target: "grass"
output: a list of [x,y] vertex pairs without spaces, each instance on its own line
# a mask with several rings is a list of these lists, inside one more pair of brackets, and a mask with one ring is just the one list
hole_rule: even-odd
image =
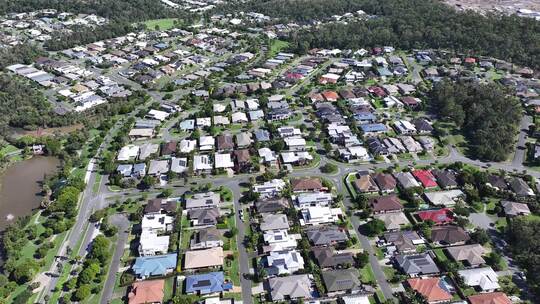
[[371,265],[367,264],[367,265],[360,269],[361,281],[362,283],[367,284],[371,283],[375,283],[376,281]]
[[164,302],[166,303],[174,297],[174,278],[176,277],[169,277],[165,279],[164,292]]
[[505,229],[508,224],[508,223],[506,218],[500,218],[496,221],[495,226],[496,228],[499,232],[503,233]]
[[437,258],[441,263],[445,263],[448,259],[442,248],[438,248],[433,250]]
[[15,151],[19,150],[18,148],[12,145],[7,145],[0,149],[0,154],[3,155],[4,155],[15,152]]
[[387,266],[383,266],[382,269],[384,273],[387,280],[389,281],[393,279],[396,274],[396,269],[395,269],[392,267]]
[[277,40],[271,40],[269,51],[269,56],[272,57],[273,57],[278,54],[280,51],[289,47],[289,43],[285,41],[275,39]]
[[163,19],[156,19],[145,21],[144,23],[149,30],[153,30],[158,26],[160,30],[166,30],[170,29],[174,27],[174,22],[175,18],[165,18]]

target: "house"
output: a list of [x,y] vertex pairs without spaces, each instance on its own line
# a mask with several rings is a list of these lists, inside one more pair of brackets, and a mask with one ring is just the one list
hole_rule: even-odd
[[171,164],[170,171],[174,173],[179,174],[186,172],[188,169],[188,162],[187,158],[183,158],[173,157],[171,159]]
[[385,224],[386,230],[389,231],[400,230],[402,226],[409,225],[410,223],[409,221],[403,212],[393,212],[391,213],[387,213],[375,214],[374,217],[375,218],[384,222]]
[[266,117],[269,122],[278,121],[289,119],[292,115],[293,114],[291,110],[287,108],[281,108],[277,109],[273,109],[268,112],[266,116]]
[[135,159],[139,153],[140,148],[138,147],[140,146],[132,145],[129,145],[122,147],[118,153],[117,160],[120,161],[127,161]]
[[145,143],[140,146],[138,158],[139,160],[143,161],[145,160],[152,155],[157,153],[159,149],[159,145],[157,144],[149,143]]
[[275,275],[292,274],[300,270],[304,269],[304,260],[300,253],[296,250],[287,250],[283,251],[274,251],[270,252],[266,258],[268,266],[267,271],[268,275]]
[[286,184],[284,180],[278,179],[273,179],[262,184],[258,184],[253,186],[253,190],[255,193],[259,193],[261,197],[272,197],[277,195],[281,193],[281,191],[285,188]]
[[317,225],[329,223],[333,223],[337,222],[342,214],[342,210],[340,208],[318,207],[309,207],[301,210],[302,219],[301,217],[300,222],[301,226],[308,225]]
[[231,158],[231,155],[228,153],[221,154],[217,153],[214,155],[215,161],[215,168],[218,169],[227,169],[232,168],[234,167],[234,163]]
[[432,125],[427,120],[422,118],[419,118],[412,121],[418,133],[423,134],[428,134],[432,133],[434,129]]
[[491,292],[496,290],[500,288],[498,281],[498,276],[491,267],[485,267],[483,268],[479,268],[460,270],[458,271],[458,275],[462,278],[465,285],[468,286],[473,287],[478,290],[484,292]]
[[477,267],[486,263],[482,256],[486,253],[486,252],[482,245],[478,244],[472,244],[468,245],[447,247],[446,250],[450,256],[455,261],[462,262],[466,265],[473,267]]
[[223,272],[213,272],[191,275],[186,276],[184,284],[186,294],[193,294],[202,295],[217,294],[226,291],[231,291],[234,285],[230,282],[226,282]]
[[236,112],[231,114],[231,119],[233,123],[247,123],[248,121],[247,115],[245,113],[241,112]]
[[306,142],[304,138],[298,137],[288,137],[284,139],[284,141],[286,146],[289,151],[305,151],[306,149]]
[[390,153],[389,152],[385,145],[377,138],[375,137],[371,137],[366,139],[366,143],[371,153],[377,156],[382,156],[387,155]]
[[180,141],[180,152],[186,154],[191,152],[195,150],[197,142],[196,140],[192,140],[184,139]]
[[444,208],[440,208],[442,209],[429,210],[421,211],[416,214],[418,218],[422,221],[431,221],[433,224],[438,225],[442,225],[452,223],[454,220],[453,214],[451,210],[452,209]]
[[372,193],[380,191],[377,185],[373,179],[369,174],[362,174],[355,180],[353,184],[356,190],[361,193]]
[[421,253],[423,254],[407,255],[400,255],[396,256],[396,262],[400,269],[406,274],[411,277],[424,276],[434,275],[439,273],[440,271],[436,264],[433,260],[429,253]]
[[227,134],[225,134],[217,136],[216,140],[217,142],[217,150],[220,151],[227,151],[232,150],[234,149],[234,145],[233,138],[231,135]]
[[238,148],[246,147],[250,146],[252,144],[251,133],[246,132],[242,132],[237,134],[236,133],[235,139],[236,137],[236,143]]
[[221,215],[219,210],[216,206],[211,208],[201,209],[194,209],[188,210],[188,216],[193,226],[203,226],[216,225],[218,219]]
[[164,290],[165,280],[161,279],[162,280],[153,280],[137,282],[132,283],[130,290],[127,297],[128,299],[128,304],[144,304],[151,303],[153,304],[162,303],[164,296]]
[[311,243],[315,246],[328,246],[337,244],[345,242],[349,239],[347,233],[341,229],[336,226],[321,226],[321,227],[306,229],[306,234]]
[[265,231],[263,235],[264,243],[268,245],[263,246],[263,252],[267,253],[270,252],[280,252],[285,251],[292,250],[296,249],[297,245],[297,240],[303,237],[299,234],[289,234],[286,229],[282,229],[278,230],[269,230]]
[[522,178],[514,177],[516,178],[511,179],[509,183],[509,185],[512,191],[519,197],[524,197],[535,196],[534,192]]
[[322,271],[322,278],[326,287],[327,293],[329,295],[334,295],[342,293],[351,293],[358,290],[361,286],[360,277],[358,270],[353,268],[347,269]]
[[177,253],[171,254],[140,257],[136,258],[135,262],[132,269],[138,279],[146,279],[152,277],[159,276],[163,276],[167,274],[172,273],[176,267],[177,261]]
[[348,268],[355,264],[354,257],[351,252],[345,252],[339,253],[334,251],[333,247],[316,247],[312,249],[313,255],[317,261],[318,265],[322,268],[336,268],[341,267]]
[[369,200],[369,204],[372,208],[374,214],[392,212],[399,212],[403,210],[403,206],[396,195],[385,195],[387,196],[374,197]]
[[215,138],[211,136],[201,136],[199,139],[199,150],[202,151],[209,151],[214,149],[215,143]]
[[411,122],[404,120],[397,120],[399,121],[394,122],[394,127],[399,134],[415,134],[417,131],[415,127]]
[[396,180],[392,175],[384,173],[376,173],[373,177],[374,180],[377,185],[382,193],[390,193],[394,192],[395,188],[396,188],[397,182]]
[[381,133],[385,133],[387,130],[387,126],[381,123],[367,123],[365,124],[361,124],[360,127],[364,134],[364,135],[368,136],[372,136]]
[[169,236],[166,235],[162,236],[158,236],[157,232],[145,230],[143,230],[140,236],[138,251],[140,256],[151,256],[156,255],[163,254],[167,253],[169,244]]
[[352,162],[363,161],[368,161],[371,159],[366,148],[362,147],[364,146],[350,146],[343,148],[338,149],[341,158],[346,161],[352,163]]
[[471,239],[470,238],[466,231],[462,228],[458,226],[448,225],[443,226],[433,227],[431,231],[431,236],[430,238],[432,242],[442,246],[449,245],[458,245],[463,244]]
[[344,304],[367,304],[371,303],[370,300],[369,296],[365,294],[356,294],[358,295],[353,295],[341,296],[341,302],[337,302],[339,303]]
[[283,211],[289,208],[289,203],[287,199],[285,198],[260,198],[255,202],[255,206],[256,210],[260,213],[274,213]]
[[395,251],[402,253],[411,253],[416,252],[416,246],[426,242],[419,236],[417,232],[410,230],[405,231],[401,231],[387,232],[383,236],[387,243],[388,243],[395,247]]
[[511,304],[512,302],[505,293],[501,292],[494,292],[490,293],[483,293],[475,295],[472,295],[467,298],[470,304]]
[[289,228],[289,224],[287,216],[284,214],[267,214],[262,218],[262,222],[260,224],[260,230],[262,231],[275,230],[281,230],[283,229],[288,230]]
[[258,129],[254,131],[254,136],[255,134],[256,141],[261,142],[266,142],[270,140],[270,133],[266,130],[262,129]]
[[135,128],[137,129],[133,129],[129,132],[128,137],[132,140],[148,139],[153,137],[154,135],[154,128]]
[[145,214],[142,219],[141,224],[141,231],[150,231],[160,233],[166,232],[172,230],[173,223],[174,219],[173,217],[165,214]]
[[458,184],[456,180],[456,175],[453,171],[445,170],[432,170],[431,172],[436,179],[439,186],[443,189],[450,189],[455,188],[459,185]]
[[428,304],[435,304],[448,302],[453,299],[452,295],[443,281],[439,278],[412,278],[407,280],[407,285],[412,289],[420,294],[425,299]]
[[213,192],[207,192],[203,193],[197,193],[192,195],[192,197],[186,199],[185,202],[186,206],[184,207],[188,210],[197,209],[206,209],[214,207],[218,207],[220,200],[220,194]]
[[133,165],[129,164],[120,164],[115,171],[123,177],[131,177],[133,168]]
[[235,162],[235,171],[238,172],[248,172],[251,170],[252,166],[251,157],[248,149],[243,149],[239,150],[235,150],[233,153],[234,158]]
[[429,170],[414,170],[412,173],[415,178],[421,183],[424,188],[433,188],[437,187],[437,180]]
[[527,204],[509,201],[501,201],[501,204],[507,216],[512,217],[523,215],[527,215],[531,214],[531,212]]
[[221,266],[223,265],[224,255],[222,247],[214,247],[210,248],[201,250],[191,250],[185,252],[184,261],[184,270],[190,270],[204,268],[209,268]]
[[320,178],[309,178],[305,177],[307,178],[296,178],[291,180],[291,187],[294,193],[295,192],[319,191],[325,190],[325,189]]
[[413,188],[420,187],[420,184],[418,183],[410,172],[397,172],[399,173],[394,173],[394,177],[395,177],[397,181],[399,186],[403,189],[408,189]]
[[206,174],[210,173],[213,168],[212,160],[211,160],[209,155],[202,154],[200,155],[194,155],[193,158],[193,169],[194,173],[199,174]]
[[178,143],[175,141],[171,141],[169,142],[163,143],[161,147],[161,151],[160,155],[163,156],[170,156],[175,154],[176,152],[177,147]]
[[302,135],[302,133],[300,129],[294,127],[286,126],[285,127],[281,127],[277,128],[277,131],[279,135],[281,138],[292,137],[297,137]]
[[328,207],[333,201],[332,194],[325,192],[311,192],[309,193],[301,193],[296,197],[295,201],[296,203],[296,207],[300,209],[304,209],[310,207]]
[[270,294],[272,301],[284,301],[296,299],[309,299],[313,297],[312,293],[313,291],[312,287],[312,283],[307,274],[303,274],[301,275],[296,275],[281,277],[273,277],[268,280],[268,285]]
[[177,210],[177,205],[176,201],[172,200],[164,201],[164,200],[160,198],[156,198],[154,199],[150,199],[145,206],[144,211],[143,211],[145,215],[148,214],[153,214],[158,215],[162,212],[160,211],[164,211],[167,213],[173,213]]
[[457,189],[452,189],[454,190],[450,190],[431,192],[424,192],[424,196],[427,202],[433,205],[437,206],[441,206],[450,207],[454,205],[461,198],[465,196],[465,195],[461,190]]
[[193,237],[190,242],[190,250],[201,249],[205,249],[210,248],[219,247],[223,246],[223,242],[221,238],[221,233],[214,227],[210,227],[198,230],[194,233]]
[[281,152],[280,157],[281,155],[282,164],[291,164],[297,166],[301,166],[305,165],[309,163],[313,160],[313,156],[308,152],[304,151],[297,151],[293,152]]
[[273,152],[270,148],[264,147],[257,150],[260,157],[260,162],[270,167],[277,167],[278,165],[278,160],[276,155],[274,151]]
[[166,174],[169,170],[169,160],[151,160],[149,165],[148,174],[148,175],[153,176],[159,176],[163,174]]

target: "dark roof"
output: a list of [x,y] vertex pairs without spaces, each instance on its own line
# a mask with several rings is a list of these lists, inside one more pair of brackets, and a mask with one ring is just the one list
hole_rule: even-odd
[[198,230],[195,236],[195,239],[197,243],[212,241],[219,241],[221,238],[221,234],[217,228],[213,227],[209,227],[211,228],[207,228],[199,230]]
[[468,241],[470,238],[466,231],[462,228],[458,226],[446,225],[447,226],[434,227],[431,231],[431,241],[436,242],[447,244],[451,244]]
[[342,230],[337,227],[333,226],[325,226],[323,227],[313,228],[306,231],[307,236],[314,246],[329,245],[335,243],[344,242],[348,240],[347,234]]
[[412,122],[417,130],[421,132],[432,132],[434,129],[432,125],[426,120],[421,118],[419,118],[412,121]]
[[195,220],[196,219],[198,221],[199,225],[206,224],[215,224],[217,220],[217,219],[220,215],[219,211],[217,207],[212,207],[214,208],[206,209],[201,209],[189,210],[188,215],[191,220]]
[[234,149],[234,144],[232,135],[226,134],[223,135],[221,135],[217,136],[216,140],[217,142],[217,146],[218,150]]
[[431,257],[427,252],[422,254],[412,255],[400,255],[396,257],[396,261],[404,273],[411,275],[423,274],[421,275],[435,274],[441,272]]
[[176,152],[177,146],[177,142],[175,141],[171,141],[166,143],[162,144],[161,155],[170,155]]
[[488,178],[488,182],[491,186],[499,189],[500,190],[504,190],[508,189],[508,186],[504,178],[504,177],[497,175],[489,175]]
[[250,162],[250,154],[248,149],[242,149],[240,150],[235,150],[233,153],[236,158],[237,161],[240,162]]
[[319,247],[312,249],[313,254],[318,263],[320,267],[324,268],[341,266],[349,264],[353,266],[354,262],[353,254],[349,252],[343,253],[335,253],[332,247]]
[[420,236],[414,231],[408,230],[405,231],[388,232],[384,234],[384,238],[388,243],[392,243],[396,247],[399,252],[416,251],[416,246],[413,242],[413,240],[421,240]]
[[457,187],[458,185],[457,181],[456,180],[456,175],[454,172],[447,170],[432,170],[432,174],[434,175],[437,180],[437,182],[441,188],[448,188]]
[[383,196],[371,198],[369,202],[372,207],[374,212],[379,212],[398,211],[403,209],[403,207],[396,195],[389,195],[387,196]]
[[380,173],[378,173],[374,175],[374,179],[377,184],[381,190],[386,191],[395,189],[397,183],[394,177],[390,174]]
[[294,191],[309,191],[318,190],[322,188],[323,187],[322,182],[320,178],[297,178],[292,180],[291,179],[291,184],[293,192]]
[[512,179],[509,183],[511,188],[517,195],[522,196],[528,196],[529,194],[529,190],[531,189],[528,185],[523,179],[517,177]]
[[323,271],[322,274],[323,280],[326,286],[327,292],[332,292],[341,291],[354,290],[360,287],[361,283],[359,279],[359,273],[357,269],[350,268],[352,269],[333,270],[329,271]]
[[152,199],[148,201],[149,202],[145,205],[144,212],[145,214],[150,213],[156,213],[161,211],[161,209],[162,199],[158,198],[154,199]]
[[255,206],[258,212],[261,213],[271,213],[283,210],[289,207],[289,204],[286,198],[267,198],[263,199],[259,199],[259,200],[255,202]]

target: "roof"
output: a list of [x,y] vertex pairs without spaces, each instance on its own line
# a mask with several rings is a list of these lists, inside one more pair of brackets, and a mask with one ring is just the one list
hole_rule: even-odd
[[213,208],[203,209],[197,209],[189,210],[188,213],[190,220],[196,220],[199,225],[214,224],[216,223],[217,219],[220,215],[220,213],[217,207],[211,207]]
[[446,170],[434,170],[433,169],[432,174],[436,177],[437,181],[441,188],[449,188],[458,186],[458,184],[456,180],[456,176],[454,172]]
[[323,187],[322,182],[320,178],[297,178],[291,180],[291,184],[293,192],[294,191],[308,191],[319,190]]
[[287,216],[284,214],[269,214],[265,216],[264,216],[261,223],[260,224],[260,229],[263,231],[268,230],[285,229],[289,229],[289,225]]
[[324,271],[322,273],[322,277],[325,285],[328,292],[352,290],[356,289],[362,285],[359,279],[359,273],[357,269],[351,268],[352,269],[347,269]]
[[312,297],[311,292],[311,282],[307,274],[301,275],[295,275],[283,277],[277,277],[268,279],[268,285],[270,289],[270,294],[273,301],[279,301],[284,299],[289,298],[293,299],[298,298],[308,299]]
[[530,214],[531,212],[527,204],[509,201],[502,201],[501,203],[504,210],[507,215],[513,216]]
[[153,213],[160,212],[161,210],[162,199],[160,198],[156,198],[154,199],[150,199],[146,205],[145,206],[144,211],[145,215],[147,213]]
[[452,189],[454,190],[450,190],[431,192],[425,192],[424,195],[429,203],[434,204],[432,205],[449,206],[454,205],[459,197],[464,196],[464,194],[461,190],[457,189]]
[[407,282],[411,287],[413,289],[422,295],[429,303],[443,301],[448,301],[452,299],[452,294],[447,291],[439,278],[414,278],[412,279],[408,279]]
[[354,182],[354,185],[357,190],[361,192],[375,192],[379,191],[379,189],[377,185],[371,176],[367,174],[359,176]]
[[417,213],[418,217],[423,221],[427,221],[428,220],[432,221],[436,224],[442,224],[449,223],[453,221],[453,214],[451,210],[447,208],[441,208],[443,209],[421,211]]
[[398,211],[403,209],[403,207],[398,198],[396,195],[386,195],[388,196],[383,196],[371,198],[369,202],[372,207],[374,212],[379,212]]
[[258,199],[255,203],[256,208],[259,213],[265,213],[269,212],[271,213],[283,210],[289,207],[289,203],[287,199],[285,198],[267,198],[263,199]]
[[517,177],[512,179],[509,183],[511,188],[517,195],[522,196],[533,196],[534,192],[523,179]]
[[239,162],[250,162],[250,154],[248,149],[243,149],[239,150],[235,150],[233,153],[238,163]]
[[463,279],[465,285],[479,287],[482,291],[487,291],[499,288],[500,286],[498,283],[498,276],[491,267],[482,267],[484,268],[479,268],[460,270],[459,269],[458,273]]
[[388,242],[392,244],[397,247],[398,251],[402,252],[411,251],[416,251],[416,245],[424,242],[422,238],[418,234],[417,232],[410,230],[402,231],[390,232],[384,233],[384,239]]
[[434,242],[444,243],[447,244],[451,244],[468,241],[470,238],[466,231],[462,228],[458,226],[448,225],[442,226],[432,228],[431,233],[431,240]]
[[223,134],[225,135],[219,135],[216,140],[217,142],[217,146],[218,150],[220,150],[233,149],[234,147],[233,139],[231,135],[227,134]]
[[373,178],[381,190],[384,191],[394,190],[396,186],[397,182],[393,176],[389,174],[381,173],[376,173]]
[[491,293],[485,293],[474,295],[469,296],[468,299],[470,303],[471,304],[509,304],[513,303],[511,301],[505,293],[501,292],[495,292]]
[[329,245],[333,243],[348,241],[348,237],[346,233],[342,230],[335,226],[323,226],[316,228],[306,230],[307,238],[311,241],[313,245],[317,246],[322,245]]
[[385,224],[386,230],[395,230],[400,229],[402,225],[406,225],[411,223],[409,221],[403,212],[396,212],[398,213],[392,212],[394,213],[375,214],[374,217],[384,222]]
[[479,244],[471,244],[469,245],[457,246],[447,247],[447,251],[452,258],[456,261],[466,261],[470,265],[475,265],[484,264],[485,260],[481,257],[485,253],[485,249]]
[[208,192],[204,193],[198,193],[194,194],[191,198],[187,198],[186,201],[186,209],[199,208],[208,208],[219,205],[220,199],[220,195],[217,193],[211,192]]
[[399,265],[402,270],[407,274],[412,275],[422,275],[435,274],[441,272],[431,257],[427,252],[422,254],[410,255],[400,255],[396,257],[396,261]]
[[163,299],[164,295],[164,280],[147,280],[149,281],[134,282],[128,295],[128,304],[138,304],[153,303],[157,302],[161,303]]
[[412,174],[409,172],[398,172],[400,173],[395,173],[394,176],[402,187],[406,189],[415,187],[419,187],[420,185],[414,178]]
[[185,283],[185,293],[194,293],[207,294],[219,292],[226,290],[232,289],[232,283],[225,283],[224,275],[223,272],[211,272],[207,273],[191,275],[186,276]]
[[161,275],[166,275],[167,271],[176,267],[177,259],[177,253],[162,255],[156,256],[152,256],[138,257],[135,262],[132,268],[135,273],[139,276],[143,277]]
[[223,261],[224,255],[222,247],[213,247],[215,248],[203,249],[205,250],[187,251],[185,252],[184,269],[190,269],[211,267],[223,265]]
[[414,170],[412,173],[415,178],[420,182],[421,182],[424,187],[427,188],[437,187],[437,183],[435,178],[429,170]]
[[320,267],[324,268],[329,267],[336,267],[340,265],[354,265],[354,260],[352,252],[336,253],[332,247],[316,247],[312,249],[312,251],[314,256],[318,263]]

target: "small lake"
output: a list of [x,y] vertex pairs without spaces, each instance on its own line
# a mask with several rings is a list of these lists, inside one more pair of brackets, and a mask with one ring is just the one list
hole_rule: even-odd
[[[43,179],[45,175],[53,174],[57,170],[60,163],[58,159],[53,157],[35,156],[33,158],[15,163],[5,170],[0,176],[0,231],[4,229],[19,216],[31,215],[33,209],[38,208],[42,199],[40,194],[42,189],[40,183]],[[8,220],[8,216],[13,217],[12,221]]]

